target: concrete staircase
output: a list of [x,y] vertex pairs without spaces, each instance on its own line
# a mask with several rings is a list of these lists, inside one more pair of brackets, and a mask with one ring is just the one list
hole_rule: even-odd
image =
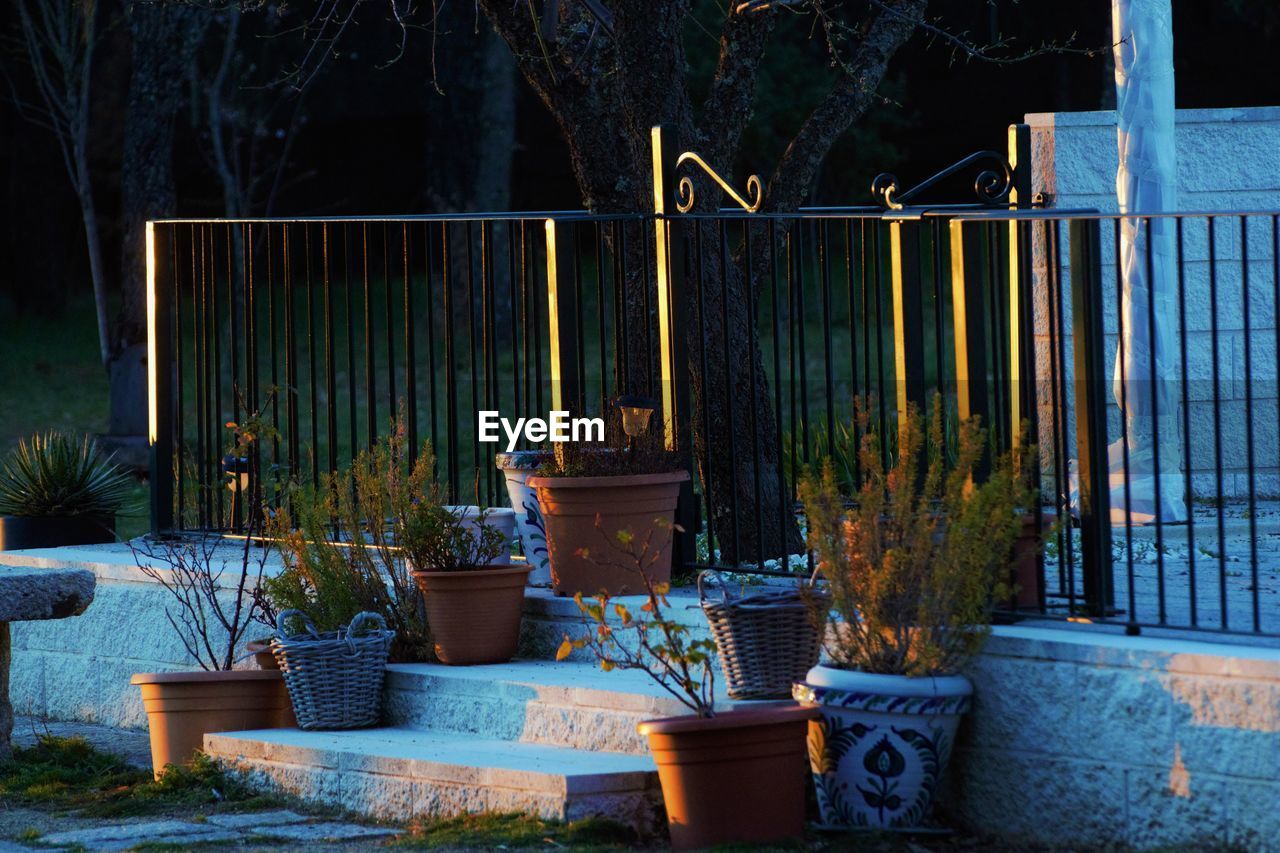
[[[602,672],[592,661],[527,659],[492,666],[452,667],[436,664],[391,665],[385,683],[383,717],[387,727],[346,732],[305,732],[291,729],[210,734],[204,739],[207,753],[262,787],[376,818],[434,817],[487,810],[524,811],[563,821],[601,815],[649,833],[661,820],[661,795],[647,743],[635,730],[641,720],[688,713],[679,702],[639,671]],[[583,630],[572,601],[530,589],[525,616],[523,654],[550,655],[565,633]],[[679,601],[677,608],[693,629],[704,633],[707,627],[695,602]],[[762,703],[732,703],[720,690],[717,709]]]

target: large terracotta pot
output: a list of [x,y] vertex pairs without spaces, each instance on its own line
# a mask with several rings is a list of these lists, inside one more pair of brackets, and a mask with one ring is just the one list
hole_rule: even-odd
[[293,727],[296,723],[284,681],[279,671],[237,670],[222,672],[184,672],[135,674],[130,683],[139,685],[148,719],[154,773],[158,779],[167,765],[188,763],[203,746],[204,734],[214,732]]
[[647,736],[658,771],[668,818],[672,846],[679,849],[699,848],[722,844],[775,842],[802,836],[805,826],[805,797],[804,746],[808,721],[818,716],[816,709],[787,705],[721,713],[710,719],[690,716],[644,721],[637,726],[640,733]]
[[532,477],[526,482],[536,490],[546,523],[553,588],[556,595],[593,595],[603,590],[612,596],[643,593],[643,585],[634,573],[622,568],[600,566],[593,560],[578,553],[583,548],[604,554],[610,546],[595,526],[596,516],[600,514],[605,535],[611,539],[620,529],[629,529],[638,541],[643,541],[660,518],[669,526],[654,533],[653,544],[661,546],[650,571],[653,582],[669,582],[671,565],[671,529],[680,487],[689,477],[687,470],[666,473],[593,477]]
[[116,541],[114,516],[79,515],[58,517],[0,516],[0,551],[6,551],[108,543]]
[[544,520],[535,490],[527,482],[541,466],[547,462],[551,455],[544,451],[516,451],[496,454],[496,466],[503,473],[511,505],[513,509],[522,552],[531,569],[529,584],[537,586],[548,586],[551,582],[549,555]]
[[822,823],[831,827],[920,828],[945,773],[961,715],[970,708],[972,687],[964,676],[914,677],[866,673],[816,666],[792,692],[803,705],[821,710],[821,717],[810,722],[808,749]]
[[526,566],[507,565],[488,567],[471,571],[445,572],[413,572],[415,579],[423,594],[427,616],[437,655],[441,662],[451,665],[489,664],[506,662],[515,655],[518,645],[524,600],[524,589],[530,569]]

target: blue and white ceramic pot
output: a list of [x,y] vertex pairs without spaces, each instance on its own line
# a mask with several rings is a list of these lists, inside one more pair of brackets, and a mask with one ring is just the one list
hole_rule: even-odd
[[516,451],[516,452],[496,454],[496,466],[503,472],[523,553],[531,569],[529,580],[530,585],[549,586],[551,582],[549,554],[543,517],[535,490],[525,484],[547,460],[547,453],[538,451]]
[[809,724],[808,750],[822,823],[834,827],[921,828],[945,773],[961,716],[969,710],[973,685],[963,676],[915,677],[864,673],[817,665],[793,688],[793,695],[802,705],[819,707],[823,715]]

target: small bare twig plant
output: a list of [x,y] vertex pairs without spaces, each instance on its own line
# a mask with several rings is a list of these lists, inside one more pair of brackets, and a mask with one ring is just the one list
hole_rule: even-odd
[[[275,613],[264,591],[265,572],[270,553],[269,543],[260,540],[263,514],[262,492],[254,476],[245,537],[233,546],[224,537],[215,534],[171,540],[142,539],[140,544],[128,543],[141,571],[172,594],[177,606],[166,609],[166,618],[193,659],[203,670],[232,670],[237,652],[254,622],[273,630]],[[257,412],[242,423],[227,423],[227,428],[233,431],[233,452],[253,459],[253,443],[272,430]]]
[[818,475],[809,472],[798,485],[808,523],[808,542],[831,589],[832,605],[825,649],[837,667],[877,673],[925,676],[954,672],[979,649],[988,634],[992,603],[1008,597],[1008,567],[1023,508],[1035,505],[1035,492],[1026,481],[1035,449],[1027,445],[996,460],[988,477],[979,483],[976,476],[987,447],[987,435],[974,418],[960,423],[951,466],[945,460],[942,405],[935,395],[925,444],[925,420],[913,406],[898,426],[898,460],[889,471],[883,467],[879,436],[870,427],[867,406],[859,404],[856,416],[862,439],[858,454],[866,476],[851,509],[844,498],[829,460]]
[[664,542],[678,526],[659,518],[643,540],[637,540],[628,529],[620,530],[612,537],[607,534],[598,515],[595,526],[609,549],[603,556],[593,557],[587,548],[579,549],[579,556],[593,559],[599,565],[634,572],[640,576],[646,599],[638,614],[633,614],[625,604],[613,601],[603,592],[587,599],[580,592],[574,597],[587,631],[575,639],[566,634],[556,656],[557,661],[566,659],[575,650],[588,649],[596,656],[602,670],[627,669],[644,671],[667,692],[700,717],[714,716],[714,642],[708,639],[691,639],[686,626],[666,616],[670,584],[654,582],[651,577],[652,567],[660,558]]

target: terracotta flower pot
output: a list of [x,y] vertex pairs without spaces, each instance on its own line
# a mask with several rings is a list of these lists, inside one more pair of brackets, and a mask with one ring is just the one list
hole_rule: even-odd
[[768,843],[802,836],[805,825],[805,743],[808,721],[819,716],[817,709],[788,705],[749,710],[725,712],[708,719],[689,716],[646,721],[637,725],[640,733],[646,735],[657,767],[667,812],[672,845],[680,850],[732,843]]
[[[594,477],[532,477],[526,482],[536,490],[546,525],[553,588],[556,595],[594,595],[603,589],[611,596],[640,593],[644,588],[636,576],[625,569],[601,566],[577,553],[582,547],[602,554],[610,547],[595,526],[597,513],[601,516],[605,534],[611,538],[620,529],[629,529],[638,540],[644,540],[659,518],[672,523],[681,484],[689,478],[687,470],[667,473]],[[671,564],[671,532],[669,528],[655,534],[654,542],[662,545],[658,558],[652,565],[651,579],[660,583],[669,581]]]
[[279,665],[271,649],[270,640],[265,641],[251,641],[245,644],[245,650],[253,655],[260,670],[279,670]]
[[222,672],[184,672],[135,674],[130,683],[139,685],[148,719],[154,773],[158,779],[167,765],[188,763],[202,746],[205,733],[215,732],[294,727],[296,723],[284,681],[279,671],[237,670]]
[[[1039,589],[1041,579],[1038,570],[1038,555],[1042,546],[1040,536],[1037,532],[1036,517],[1034,513],[1024,513],[1021,518],[1021,528],[1013,549],[1011,581],[1018,589],[1011,603],[1014,609],[1039,610]],[[1057,519],[1052,513],[1043,513],[1041,519],[1042,533],[1048,533]]]
[[471,571],[443,572],[414,571],[415,580],[423,594],[428,621],[439,660],[448,665],[468,665],[501,663],[510,660],[517,651],[524,600],[524,589],[530,569],[526,566],[507,565],[488,567]]
[[830,827],[913,829],[921,827],[944,776],[961,716],[970,709],[972,686],[964,676],[913,677],[843,670],[819,665],[810,670],[804,682],[795,684],[793,695],[803,704],[821,711],[821,717],[810,723],[809,755],[822,823]]

